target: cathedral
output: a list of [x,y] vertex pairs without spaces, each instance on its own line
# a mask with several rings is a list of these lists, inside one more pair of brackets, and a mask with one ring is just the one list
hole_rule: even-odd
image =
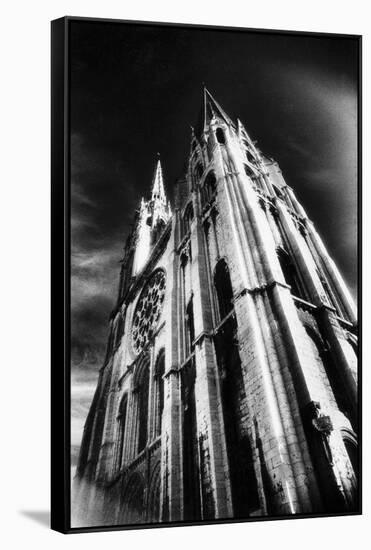
[[354,303],[343,279],[322,240],[291,187],[287,185],[277,162],[263,153],[252,140],[241,121],[233,121],[208,91],[204,88],[202,115],[198,127],[193,129],[185,174],[176,184],[172,206],[166,196],[160,159],[156,166],[149,200],[142,199],[124,249],[116,305],[110,316],[109,339],[94,398],[86,420],[73,492],[73,513],[79,525],[102,526],[192,522],[315,514],[350,513],[359,511],[357,425],[357,324]]

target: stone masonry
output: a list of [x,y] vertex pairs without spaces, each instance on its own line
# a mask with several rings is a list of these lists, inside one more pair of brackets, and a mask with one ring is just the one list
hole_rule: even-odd
[[150,201],[142,201],[124,251],[116,309],[112,311],[106,357],[100,372],[96,393],[86,421],[74,489],[74,526],[123,525],[257,517],[356,512],[358,504],[357,397],[357,334],[356,313],[349,291],[309,217],[284,179],[277,163],[263,154],[252,141],[240,120],[234,123],[205,88],[202,124],[193,130],[186,173],[176,186],[173,212],[166,197],[160,160],[157,164]]

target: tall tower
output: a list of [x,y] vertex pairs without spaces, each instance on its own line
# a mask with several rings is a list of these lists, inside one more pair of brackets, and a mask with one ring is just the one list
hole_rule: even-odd
[[86,521],[107,525],[343,512],[357,510],[357,328],[354,304],[341,276],[309,217],[284,179],[277,163],[260,152],[239,120],[234,123],[209,92],[204,90],[202,122],[193,130],[186,175],[176,184],[174,214],[166,200],[160,162],[156,169],[150,201],[142,200],[132,233],[127,240],[121,272],[117,304],[111,316],[110,337],[94,400],[87,418],[76,479],[76,501]]

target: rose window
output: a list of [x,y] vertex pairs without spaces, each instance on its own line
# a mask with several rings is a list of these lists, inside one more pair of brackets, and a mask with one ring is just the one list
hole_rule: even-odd
[[153,274],[145,286],[140,296],[134,313],[132,334],[134,350],[137,354],[141,352],[144,347],[152,337],[155,330],[162,311],[165,292],[165,273],[161,270],[156,270]]

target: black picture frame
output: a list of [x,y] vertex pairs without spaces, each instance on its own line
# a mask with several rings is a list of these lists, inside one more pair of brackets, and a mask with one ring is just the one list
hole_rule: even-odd
[[[73,533],[177,526],[256,521],[270,521],[280,519],[294,519],[306,517],[320,517],[334,515],[357,515],[362,513],[362,465],[359,459],[359,485],[357,510],[353,512],[340,513],[286,515],[232,519],[174,522],[164,522],[157,524],[94,526],[79,528],[71,526],[71,463],[70,452],[71,430],[70,426],[71,362],[71,291],[70,276],[71,272],[70,183],[71,174],[70,165],[70,42],[70,27],[72,22],[85,22],[108,23],[118,25],[139,25],[186,29],[196,27],[200,29],[241,32],[268,33],[272,35],[292,35],[318,37],[354,39],[358,44],[358,212],[358,296],[359,326],[362,327],[362,261],[361,254],[362,240],[361,229],[362,181],[362,103],[361,99],[362,79],[362,37],[357,35],[347,35],[293,31],[221,27],[202,25],[191,25],[76,17],[68,16],[52,21],[51,26],[51,226],[52,233],[51,252],[51,459],[51,528],[62,533]],[[362,433],[362,396],[359,390],[358,412],[360,433]],[[362,352],[358,359],[360,388],[362,388]],[[359,443],[360,457],[362,453],[362,442],[361,437]],[[362,351],[361,329],[358,343]]]

